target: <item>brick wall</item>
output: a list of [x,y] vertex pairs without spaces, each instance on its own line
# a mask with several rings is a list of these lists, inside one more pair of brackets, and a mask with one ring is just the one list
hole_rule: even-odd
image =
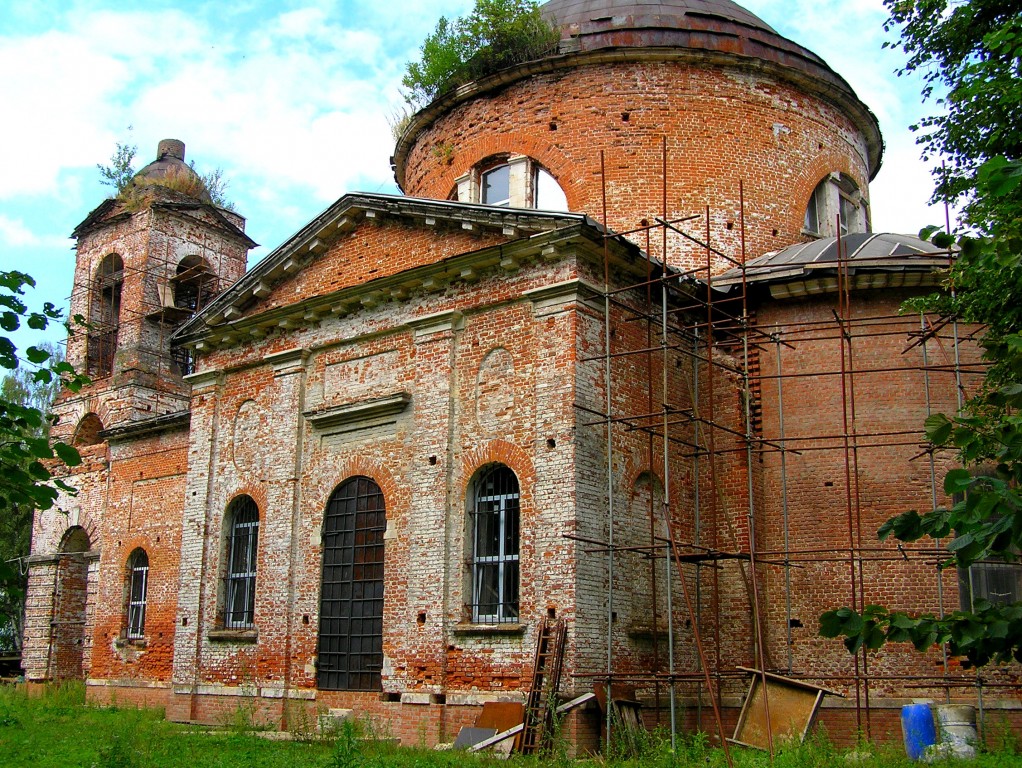
[[[727,253],[740,254],[739,185],[744,182],[748,258],[800,241],[805,208],[818,181],[835,170],[852,177],[868,200],[868,178],[865,139],[839,109],[766,75],[720,66],[645,60],[641,62],[584,65],[533,76],[451,108],[417,136],[407,158],[402,186],[407,194],[446,200],[458,177],[491,154],[519,153],[531,156],[551,172],[565,191],[570,209],[602,218],[600,151],[604,151],[609,225],[618,232],[630,231],[664,213],[662,140],[667,138],[667,220],[699,214],[709,205],[715,245]],[[697,249],[680,238],[670,238],[671,264],[687,268],[704,262]],[[705,230],[705,220],[679,226],[700,237]],[[652,243],[653,255],[660,256],[660,242]],[[729,265],[720,259],[714,267],[725,270]]]

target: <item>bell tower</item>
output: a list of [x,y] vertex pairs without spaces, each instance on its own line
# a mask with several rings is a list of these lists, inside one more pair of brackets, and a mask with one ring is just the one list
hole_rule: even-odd
[[67,360],[93,380],[78,394],[65,393],[57,407],[64,429],[77,428],[87,416],[98,417],[102,430],[182,411],[188,407],[188,386],[183,377],[192,371],[188,351],[171,348],[170,340],[173,330],[245,273],[248,250],[256,244],[244,232],[245,218],[213,202],[203,180],[185,161],[185,144],[177,139],[159,141],[156,159],[138,172],[124,191],[98,205],[71,234],[77,240],[74,288],[71,297],[71,317],[85,324],[74,326],[68,342]]

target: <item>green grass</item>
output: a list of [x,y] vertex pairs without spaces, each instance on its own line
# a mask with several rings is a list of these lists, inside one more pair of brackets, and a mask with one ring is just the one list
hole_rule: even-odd
[[[516,756],[509,762],[464,753],[395,747],[385,740],[375,740],[358,723],[346,722],[330,739],[314,740],[271,741],[257,735],[242,710],[222,728],[212,729],[167,722],[160,711],[86,706],[82,684],[50,687],[42,696],[30,697],[10,687],[0,687],[0,764],[5,768],[316,768],[491,768],[508,765],[530,768],[573,765],[582,768],[725,768],[723,751],[709,747],[704,734],[681,736],[674,754],[664,733],[652,734],[633,740],[610,757],[573,762],[557,744],[551,756],[541,759]],[[817,768],[821,766],[868,766],[872,768],[907,768],[911,765],[900,748],[863,746],[857,750],[841,750],[831,745],[825,736],[817,736],[803,745],[781,749],[772,764],[778,768]],[[1022,767],[1014,738],[998,738],[998,752],[981,754],[975,761],[959,764],[978,768]],[[732,748],[734,763],[738,768],[769,768],[767,756],[761,752]]]

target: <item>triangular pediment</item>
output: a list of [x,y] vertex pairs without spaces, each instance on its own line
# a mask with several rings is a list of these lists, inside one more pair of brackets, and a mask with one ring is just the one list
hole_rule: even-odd
[[289,327],[289,318],[344,313],[384,301],[403,298],[417,290],[428,290],[455,277],[507,264],[530,253],[535,258],[542,248],[542,236],[582,228],[597,232],[596,224],[581,214],[540,212],[384,195],[353,194],[344,196],[269,255],[177,331],[176,340],[190,343],[254,324],[270,329],[278,326]]

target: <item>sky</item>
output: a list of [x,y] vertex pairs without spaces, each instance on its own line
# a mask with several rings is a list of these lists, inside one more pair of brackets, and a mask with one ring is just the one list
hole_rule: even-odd
[[[112,191],[102,185],[96,164],[107,164],[118,142],[138,146],[137,168],[153,160],[160,138],[181,138],[200,173],[222,167],[229,184],[226,194],[248,220],[247,233],[262,246],[250,252],[250,267],[345,192],[398,193],[389,164],[394,145],[390,125],[404,107],[400,84],[405,62],[418,56],[419,46],[441,16],[457,17],[470,11],[473,0],[176,0],[0,0],[0,235],[0,269],[28,271],[38,282],[28,301],[37,308],[45,300],[65,305],[72,288],[74,255],[70,231]],[[882,168],[869,189],[874,230],[911,233],[944,219],[943,209],[927,207],[933,184],[909,126],[939,107],[920,101],[921,79],[895,76],[904,55],[881,44],[895,35],[882,30],[887,15],[880,0],[747,0],[743,4],[782,34],[812,50],[843,76],[877,116],[887,145]],[[38,342],[37,336],[19,336],[19,345]]]

